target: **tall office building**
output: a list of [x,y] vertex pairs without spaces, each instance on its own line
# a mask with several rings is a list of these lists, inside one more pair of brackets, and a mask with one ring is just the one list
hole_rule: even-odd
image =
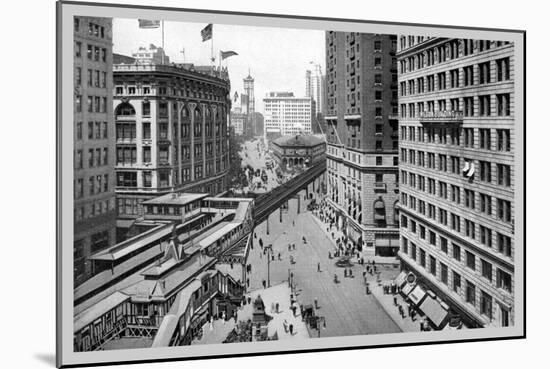
[[249,71],[249,75],[245,78],[243,79],[244,89],[245,93],[244,94],[248,96],[247,101],[247,106],[246,110],[243,106],[243,112],[246,112],[246,114],[250,114],[254,112],[255,112],[255,107],[254,86],[254,79],[250,74],[250,69]]
[[112,91],[112,18],[74,17],[74,163],[74,282],[77,286],[90,277],[93,269],[87,258],[91,254],[110,246],[116,239],[115,199],[114,182],[114,131],[112,107],[113,98]]
[[312,97],[295,97],[292,92],[270,92],[264,99],[264,137],[270,141],[284,135],[310,134],[315,111],[315,103]]
[[333,221],[369,255],[396,256],[399,246],[399,233],[397,209],[398,193],[398,160],[397,109],[397,73],[395,56],[397,37],[389,35],[338,32],[328,31],[326,35],[326,86],[327,114],[325,118],[327,126],[327,167],[328,189],[327,200],[332,210]]
[[188,64],[178,64],[166,65],[151,63],[147,57],[147,63],[141,63],[139,56],[132,64],[114,64],[114,106],[116,130],[116,184],[118,220],[120,228],[127,228],[143,216],[142,201],[170,192],[201,192],[215,195],[227,190],[229,165],[228,146],[229,97],[230,85],[227,71]]
[[514,147],[514,44],[497,41],[399,36],[399,103],[401,199],[400,203],[401,247],[399,254],[403,266],[433,291],[470,327],[507,326],[514,324]]
[[323,82],[323,77],[320,64],[315,64],[313,70],[306,70],[305,86],[305,97],[311,97],[314,99],[316,108],[315,113],[319,113],[323,111],[322,99],[323,93],[323,88],[322,90]]

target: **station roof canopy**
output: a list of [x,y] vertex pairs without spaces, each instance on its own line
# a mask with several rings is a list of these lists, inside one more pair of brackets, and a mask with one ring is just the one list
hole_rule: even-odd
[[91,323],[103,315],[116,307],[122,303],[130,298],[130,296],[117,291],[95,304],[91,306],[74,317],[74,332],[77,332]]
[[164,195],[148,200],[142,202],[142,204],[147,205],[180,205],[182,206],[194,202],[194,201],[208,197],[208,194],[190,193],[170,193],[165,195]]
[[326,143],[323,139],[314,135],[296,135],[294,136],[283,136],[276,139],[271,142],[278,146],[297,146],[301,147],[305,146],[310,147]]

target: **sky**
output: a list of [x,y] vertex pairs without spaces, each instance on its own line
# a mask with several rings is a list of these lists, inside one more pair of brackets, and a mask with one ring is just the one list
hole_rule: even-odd
[[[306,70],[314,68],[310,61],[320,64],[324,75],[325,69],[325,31],[213,24],[213,35],[214,54],[218,66],[219,50],[227,51],[231,50],[240,54],[226,59],[221,64],[228,67],[231,83],[231,98],[237,90],[239,95],[244,92],[243,80],[248,74],[249,67],[251,76],[255,79],[255,89],[256,111],[263,112],[263,99],[269,91],[292,91],[297,97],[305,96],[305,78]],[[171,62],[185,62],[197,65],[210,65],[211,41],[202,42],[200,31],[207,25],[203,23],[179,22],[165,22],[164,33],[165,51]],[[152,43],[158,46],[162,45],[162,29],[139,29],[137,19],[114,18],[113,23],[113,52],[130,56],[141,46],[147,46]],[[185,56],[180,52],[185,48]]]

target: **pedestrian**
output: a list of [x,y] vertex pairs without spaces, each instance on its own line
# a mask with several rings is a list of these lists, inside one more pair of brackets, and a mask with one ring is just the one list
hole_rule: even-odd
[[250,280],[251,279],[247,278],[247,287],[250,287]]
[[345,268],[344,271],[344,277],[347,277],[347,268]]
[[290,324],[289,327],[290,334],[293,335],[293,324]]
[[[409,302],[407,305],[407,311],[408,315],[412,317],[411,311],[412,313],[411,305]],[[395,297],[394,298],[395,300]]]
[[288,331],[288,323],[286,319],[283,321],[283,326],[286,334]]
[[279,251],[278,256],[278,260],[281,260],[281,254]]
[[420,331],[424,331],[424,325],[422,319],[419,324],[420,324]]
[[294,302],[291,307],[293,314],[294,317],[296,317],[296,306]]
[[328,254],[328,258],[331,259],[332,257],[331,258],[331,253],[329,249]]
[[276,313],[279,313],[279,304],[277,301],[275,305],[276,311],[275,309]]
[[319,309],[318,303],[318,299],[316,298],[315,297],[314,302],[315,309]]
[[257,239],[257,235],[255,231],[254,234],[254,238]]
[[397,296],[394,295],[393,300],[394,306],[397,306]]
[[353,277],[352,269],[350,267],[349,272],[349,276],[352,277]]
[[237,315],[237,311],[235,310],[234,310],[234,321],[236,325],[238,317]]
[[318,262],[317,267],[317,271],[320,272],[321,272],[320,263],[321,262]]
[[264,290],[266,287],[266,281],[264,280],[263,279],[262,283]]

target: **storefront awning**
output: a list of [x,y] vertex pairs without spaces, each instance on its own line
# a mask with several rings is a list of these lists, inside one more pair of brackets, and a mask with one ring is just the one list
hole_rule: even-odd
[[399,247],[399,239],[387,238],[376,238],[375,241],[375,246],[378,247]]
[[430,320],[437,328],[440,328],[443,323],[448,315],[448,311],[442,307],[442,305],[436,300],[429,296],[422,302],[422,303],[419,307]]
[[414,304],[418,306],[422,301],[426,295],[426,293],[424,289],[418,285],[416,285],[416,286],[411,292],[408,297],[409,297]]
[[401,271],[399,275],[395,278],[394,283],[399,287],[401,287],[406,281],[407,274],[405,271]]

